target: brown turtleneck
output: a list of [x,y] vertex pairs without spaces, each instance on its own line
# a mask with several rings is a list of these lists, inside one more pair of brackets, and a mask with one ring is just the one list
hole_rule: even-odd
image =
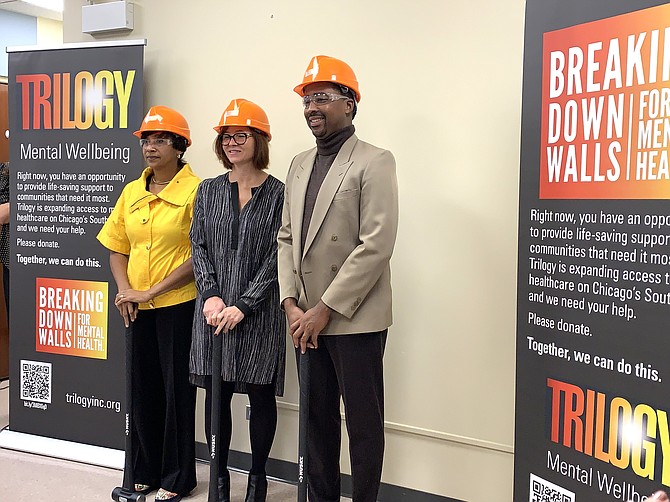
[[307,232],[310,224],[315,204],[321,186],[332,164],[343,144],[354,134],[355,130],[354,126],[350,125],[322,139],[317,138],[316,142],[317,148],[317,153],[306,191],[303,216],[301,236],[301,250],[304,250]]

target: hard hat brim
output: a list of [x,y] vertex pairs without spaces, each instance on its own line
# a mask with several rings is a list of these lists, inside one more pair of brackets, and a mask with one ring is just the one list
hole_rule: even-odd
[[343,82],[327,80],[316,80],[312,82],[302,83],[296,86],[293,90],[300,96],[304,96],[304,89],[305,87],[314,83],[324,82],[328,83],[332,83],[347,87],[354,92],[356,99],[356,103],[360,102],[361,97],[359,92],[354,88],[347,84]]

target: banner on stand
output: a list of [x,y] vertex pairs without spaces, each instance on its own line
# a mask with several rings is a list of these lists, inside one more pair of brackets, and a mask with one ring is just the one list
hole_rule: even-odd
[[640,501],[659,489],[670,491],[670,347],[668,340],[670,313],[670,2],[635,0],[527,0],[524,67],[519,232],[515,462],[514,501],[558,500],[562,502]]
[[57,49],[19,48],[9,50],[9,104],[11,137],[10,186],[11,213],[10,232],[10,431],[117,449],[124,449],[124,330],[110,294],[110,283],[114,285],[108,264],[108,253],[95,239],[125,184],[142,170],[141,152],[133,133],[143,118],[143,42],[67,45]]

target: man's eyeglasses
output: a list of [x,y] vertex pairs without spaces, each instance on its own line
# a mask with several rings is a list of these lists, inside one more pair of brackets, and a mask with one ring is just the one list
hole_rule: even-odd
[[168,138],[144,138],[139,140],[141,148],[145,148],[149,146],[159,148],[165,146],[172,145],[173,143],[172,139]]
[[232,135],[228,134],[223,134],[221,139],[223,146],[228,146],[232,139],[237,146],[244,145],[249,137],[253,137],[251,133],[238,132]]
[[304,108],[308,108],[310,105],[310,103],[314,103],[318,107],[326,105],[331,102],[341,99],[351,99],[350,97],[338,94],[323,92],[318,92],[311,95],[307,95],[303,96],[302,101]]

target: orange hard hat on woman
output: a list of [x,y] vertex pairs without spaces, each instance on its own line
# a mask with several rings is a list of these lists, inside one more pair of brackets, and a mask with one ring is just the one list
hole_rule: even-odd
[[246,99],[233,99],[223,113],[218,124],[213,128],[219,135],[224,127],[234,126],[251,127],[258,130],[267,135],[269,141],[271,138],[269,119],[262,108],[256,104]]
[[132,133],[141,139],[142,134],[146,132],[170,132],[184,137],[187,141],[189,147],[192,143],[190,136],[190,128],[185,118],[178,112],[170,108],[163,106],[152,106],[149,110],[143,121],[139,130]]
[[359,91],[358,82],[352,68],[346,63],[338,59],[323,55],[319,55],[312,58],[303,77],[303,82],[294,88],[295,92],[302,96],[304,95],[304,87],[312,83],[321,82],[330,82],[339,84],[345,86],[355,92],[356,102],[360,102],[361,96]]

